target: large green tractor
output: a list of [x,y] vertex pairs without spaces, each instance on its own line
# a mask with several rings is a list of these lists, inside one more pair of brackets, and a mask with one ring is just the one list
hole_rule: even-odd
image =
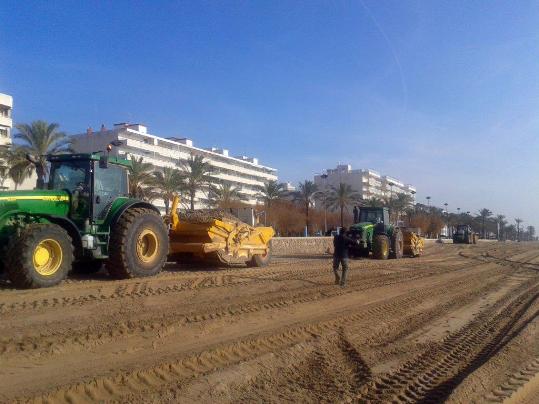
[[477,235],[472,229],[470,225],[464,224],[459,224],[453,236],[453,244],[477,244]]
[[359,222],[351,226],[347,234],[352,238],[359,241],[359,243],[350,247],[350,254],[353,256],[368,257],[371,252],[375,259],[401,258],[403,255],[404,244],[402,231],[397,227],[390,224],[388,208],[377,208],[361,207],[359,214]]
[[0,192],[0,264],[15,287],[26,288],[48,287],[60,283],[72,268],[88,272],[98,271],[104,263],[111,277],[118,279],[153,275],[161,271],[166,261],[169,246],[167,229],[156,207],[149,203],[128,197],[128,173],[131,161],[95,153],[91,154],[72,154],[49,156],[50,170],[48,189],[44,190]]

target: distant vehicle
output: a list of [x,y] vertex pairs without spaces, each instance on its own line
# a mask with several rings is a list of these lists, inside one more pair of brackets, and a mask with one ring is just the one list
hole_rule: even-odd
[[419,256],[423,250],[424,240],[415,232],[407,228],[392,225],[389,220],[389,212],[388,208],[373,208],[365,207],[360,209],[359,216],[359,222],[351,226],[348,232],[349,236],[358,241],[358,244],[350,247],[350,256],[368,257],[371,252],[374,259],[400,258],[404,255]]
[[472,229],[470,225],[463,224],[459,224],[456,231],[453,236],[453,244],[476,244],[478,236]]

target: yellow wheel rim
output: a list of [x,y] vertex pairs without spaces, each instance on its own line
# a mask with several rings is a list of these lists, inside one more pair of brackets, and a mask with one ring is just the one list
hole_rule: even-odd
[[388,245],[385,243],[384,242],[382,249],[383,254],[384,256],[388,254],[389,252]]
[[159,242],[158,238],[156,234],[153,230],[149,229],[144,229],[139,235],[137,239],[137,245],[136,249],[138,258],[142,261],[146,263],[151,262],[158,255],[159,247]]
[[63,254],[61,246],[56,240],[50,239],[46,239],[39,243],[34,250],[33,257],[33,262],[34,268],[41,276],[50,276],[57,272],[63,260]]

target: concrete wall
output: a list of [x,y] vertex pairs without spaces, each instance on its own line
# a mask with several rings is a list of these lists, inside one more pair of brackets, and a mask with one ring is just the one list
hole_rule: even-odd
[[327,253],[332,254],[333,250],[333,237],[274,237],[272,240],[272,253],[275,255],[292,255],[299,254],[297,255],[316,254],[323,254]]
[[[301,255],[324,254],[333,254],[333,237],[274,237],[272,240],[272,253],[275,255]],[[436,239],[425,239],[425,246],[432,245],[440,241]],[[440,242],[446,244],[452,243],[451,239],[445,239]],[[482,239],[477,242],[496,242],[496,240],[482,240]]]

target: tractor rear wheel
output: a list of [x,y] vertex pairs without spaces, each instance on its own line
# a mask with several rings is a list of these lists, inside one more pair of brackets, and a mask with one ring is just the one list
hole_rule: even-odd
[[62,227],[54,224],[31,224],[25,228],[19,236],[14,238],[8,248],[6,267],[8,277],[14,286],[20,288],[33,288],[48,287],[56,285],[62,281],[71,269],[74,258],[72,239]]
[[381,234],[375,236],[373,242],[373,257],[376,259],[381,259],[383,260],[388,259],[389,255],[390,247],[390,243],[389,238],[385,235]]
[[402,232],[399,230],[397,228],[394,232],[392,239],[392,252],[391,257],[397,259],[399,259],[403,257],[404,244]]
[[112,229],[109,244],[109,257],[105,265],[111,277],[118,279],[151,276],[160,272],[165,265],[169,249],[169,242],[167,229],[160,215],[152,209],[144,208],[133,208],[125,211]]
[[264,267],[268,265],[271,261],[271,251],[269,248],[265,254],[255,254],[247,264],[250,267]]

